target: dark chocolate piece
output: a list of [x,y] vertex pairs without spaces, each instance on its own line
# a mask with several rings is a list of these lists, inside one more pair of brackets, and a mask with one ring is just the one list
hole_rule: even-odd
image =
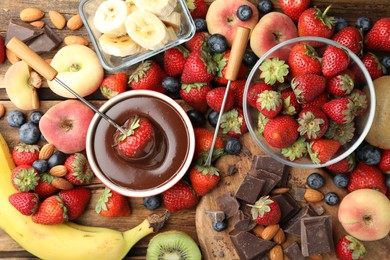
[[281,218],[279,222],[280,225],[282,225],[288,221],[298,213],[301,207],[300,206],[293,198],[290,193],[284,193],[277,195],[273,196],[273,198],[278,204],[281,210]]
[[44,33],[44,30],[40,28],[33,26],[28,23],[15,19],[11,19],[8,26],[7,33],[5,39],[5,44],[7,44],[14,36],[23,42],[26,42]]
[[241,183],[235,195],[236,198],[250,204],[254,204],[259,197],[262,189],[264,185],[266,182],[266,180],[257,178],[257,177],[250,175],[247,174]]
[[253,229],[257,224],[256,222],[251,219],[247,218],[245,218],[243,219],[238,221],[234,224],[234,228],[237,230],[242,231],[249,231]]
[[264,184],[259,196],[264,196],[269,194],[272,190],[272,189],[276,187],[277,183],[281,180],[281,176],[278,175],[272,172],[269,172],[265,170],[260,169],[256,170],[257,169],[251,169],[250,171],[249,169],[248,175],[250,175],[254,176],[259,179],[265,180],[265,184]]
[[317,215],[312,208],[308,205],[305,205],[307,206],[302,207],[297,214],[283,225],[283,229],[286,233],[300,237],[301,233],[301,219],[304,218],[308,217],[317,216]]
[[284,254],[291,260],[305,260],[305,258],[302,254],[301,250],[297,242],[294,242],[292,243],[284,249]]
[[264,240],[249,232],[243,231],[234,230],[229,233],[232,242],[235,248],[237,253],[241,260],[246,260],[259,259],[276,244],[273,242]]
[[281,177],[277,184],[275,185],[278,187],[286,187],[287,185],[288,178],[289,174],[289,167],[282,163],[276,160],[269,156],[263,155],[256,155],[254,158],[252,168],[259,170],[261,169],[270,172],[274,173]]
[[323,215],[325,216],[320,216],[304,218],[301,219],[301,248],[303,256],[307,257],[307,256],[332,252],[335,250],[334,247],[332,232],[332,217],[329,215]]
[[315,213],[320,216],[321,214],[322,216],[325,212],[325,208],[322,206],[318,206],[318,207],[314,209]]
[[207,214],[213,223],[214,222],[218,222],[216,223],[222,222],[225,218],[225,213],[222,211],[216,211],[208,210],[204,212],[206,213],[204,214]]
[[305,201],[304,196],[306,189],[304,188],[295,187],[291,189],[291,193],[293,197],[296,201],[304,202]]
[[45,26],[44,29],[44,33],[39,36],[28,42],[28,46],[37,53],[40,54],[52,51],[56,48],[61,44],[62,40],[49,26]]
[[236,166],[237,165],[229,165],[226,173],[225,176],[231,176],[238,172],[238,170]]
[[236,214],[235,213],[239,210],[240,205],[237,199],[230,193],[226,193],[216,198],[216,202],[220,210],[221,210],[224,212],[227,219],[228,219]]

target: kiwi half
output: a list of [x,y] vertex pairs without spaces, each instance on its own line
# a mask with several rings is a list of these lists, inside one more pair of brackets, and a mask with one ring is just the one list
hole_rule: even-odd
[[190,236],[183,232],[179,231],[166,231],[156,235],[150,240],[147,251],[146,256],[146,260],[198,260],[202,259],[200,250],[198,246],[194,240]]

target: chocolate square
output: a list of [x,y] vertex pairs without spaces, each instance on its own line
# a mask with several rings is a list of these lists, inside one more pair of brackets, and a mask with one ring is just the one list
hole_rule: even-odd
[[298,213],[301,207],[300,206],[293,198],[290,193],[285,193],[273,196],[273,199],[278,203],[281,210],[281,218],[279,222],[281,226],[282,225],[288,221]]
[[288,179],[289,173],[290,168],[286,165],[276,160],[269,156],[263,155],[256,155],[253,160],[252,168],[258,170],[262,169],[263,170],[274,173],[279,176],[281,177],[277,184],[275,185],[278,187],[286,187]]
[[39,54],[49,52],[53,50],[61,44],[62,40],[49,26],[45,26],[44,29],[44,33],[35,38],[30,41],[29,41],[27,45],[34,51]]
[[224,194],[223,194],[216,198],[216,203],[220,210],[224,212],[227,219],[228,219],[235,215],[238,210],[239,210],[240,206],[240,205],[237,199],[229,192],[228,192]]
[[284,249],[284,252],[287,257],[291,260],[305,260],[305,258],[302,254],[301,250],[297,242],[294,242],[292,243]]
[[261,197],[262,196],[268,195],[272,190],[272,189],[276,187],[277,183],[281,180],[281,176],[278,175],[272,172],[269,172],[265,170],[259,169],[251,169],[250,171],[249,169],[248,175],[250,175],[254,176],[259,179],[265,180],[265,184],[264,184],[259,196]]
[[11,19],[8,25],[7,32],[5,39],[5,45],[14,37],[18,38],[21,42],[26,42],[44,33],[44,30],[25,22],[15,19]]
[[243,231],[234,230],[229,233],[229,235],[239,257],[246,260],[258,259],[268,252],[276,243],[270,241],[264,240],[253,234],[249,232]]
[[256,176],[249,175],[247,174],[244,178],[236,192],[235,197],[238,199],[250,204],[254,204],[259,197],[262,189],[266,182],[266,180],[257,178]]
[[301,219],[317,215],[312,208],[308,205],[307,205],[303,207],[302,207],[296,215],[289,220],[283,225],[283,229],[286,233],[300,237],[301,233]]

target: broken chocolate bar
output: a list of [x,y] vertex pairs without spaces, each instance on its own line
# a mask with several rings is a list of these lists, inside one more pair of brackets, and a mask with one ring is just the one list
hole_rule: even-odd
[[44,33],[33,39],[26,44],[34,51],[39,54],[49,52],[53,50],[60,45],[62,41],[60,37],[48,26],[44,26]]
[[283,229],[286,233],[300,237],[301,233],[301,219],[313,216],[317,216],[317,215],[312,208],[308,205],[307,205],[303,207],[302,207],[296,215],[289,220],[283,225]]
[[7,31],[5,39],[5,45],[14,37],[18,38],[21,42],[26,42],[44,33],[44,30],[40,28],[33,26],[28,23],[15,19],[11,19],[8,25]]
[[239,210],[240,205],[237,199],[230,193],[226,193],[216,198],[216,202],[220,210],[224,212],[227,219],[228,219],[236,214],[235,213]]
[[205,214],[209,216],[209,217],[214,224],[214,222],[217,223],[222,222],[225,218],[225,213],[222,211],[207,210],[206,212],[205,210]]
[[301,250],[297,242],[294,242],[292,243],[284,249],[284,252],[287,257],[289,257],[290,260],[304,260],[305,258],[302,254]]
[[289,174],[289,170],[290,168],[284,164],[276,160],[269,156],[263,155],[256,155],[253,160],[253,163],[252,168],[258,170],[265,170],[265,171],[274,173],[279,176],[280,176],[280,180],[276,184],[277,187],[286,187],[287,185],[288,178]]
[[266,180],[257,178],[256,176],[249,175],[247,174],[244,178],[235,194],[236,198],[250,204],[254,204],[259,197],[262,189],[264,185],[266,182]]
[[250,171],[249,169],[248,175],[250,175],[254,176],[259,179],[265,180],[265,184],[263,186],[259,196],[263,196],[268,195],[271,191],[277,184],[281,179],[281,176],[278,175],[272,172],[269,172],[265,170],[260,169],[256,170],[255,169],[251,169]]
[[279,222],[280,225],[282,225],[288,221],[296,215],[299,211],[301,207],[300,206],[294,199],[289,192],[273,196],[273,198],[278,204],[280,208],[281,212],[281,218]]

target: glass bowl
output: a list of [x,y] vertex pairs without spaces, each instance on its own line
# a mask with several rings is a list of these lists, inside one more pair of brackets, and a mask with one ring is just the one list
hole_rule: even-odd
[[[297,37],[280,43],[272,48],[260,58],[251,71],[246,82],[244,93],[243,104],[244,116],[248,126],[249,132],[259,147],[263,150],[270,156],[280,162],[293,167],[304,168],[315,168],[324,167],[336,163],[350,155],[362,142],[365,138],[373,122],[375,111],[375,95],[373,82],[366,68],[357,55],[340,44],[332,40],[319,37]],[[308,155],[298,159],[290,160],[282,154],[282,149],[273,147],[266,141],[262,133],[262,125],[259,126],[259,110],[249,105],[247,98],[250,86],[261,82],[260,77],[260,72],[259,68],[264,61],[276,57],[281,53],[289,52],[294,45],[302,42],[309,43],[315,43],[314,46],[321,46],[315,48],[318,53],[322,53],[327,46],[331,45],[339,47],[345,50],[349,56],[351,61],[348,68],[354,67],[354,73],[358,74],[362,80],[360,86],[367,96],[367,110],[363,115],[355,118],[355,129],[354,136],[346,143],[341,146],[344,150],[339,152],[327,162],[317,164],[312,161]],[[285,60],[288,55],[280,58]],[[287,87],[290,81],[287,80]],[[291,115],[296,118],[298,115]],[[282,48],[284,51],[280,51]]]
[[161,48],[156,50],[145,50],[140,53],[122,57],[110,55],[104,52],[99,42],[99,38],[102,34],[95,28],[93,20],[97,9],[101,3],[108,0],[82,0],[79,5],[79,12],[82,20],[88,32],[89,36],[101,63],[105,70],[113,72],[125,69],[133,65],[175,46],[182,44],[192,38],[195,33],[195,25],[184,0],[178,0],[174,11],[178,12],[180,15],[180,27],[177,31],[177,39],[169,42]]

